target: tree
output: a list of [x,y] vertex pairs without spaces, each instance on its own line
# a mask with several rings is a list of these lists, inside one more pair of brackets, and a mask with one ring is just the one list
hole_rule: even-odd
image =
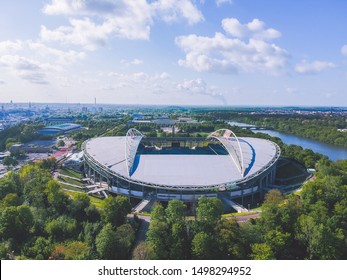
[[281,203],[284,199],[283,195],[281,194],[280,190],[276,189],[273,189],[266,193],[265,197],[264,204],[275,204],[277,205]]
[[17,165],[18,163],[18,161],[13,158],[9,156],[6,156],[2,161],[3,165],[8,166],[6,167]]
[[27,234],[28,234],[32,227],[34,223],[33,215],[29,207],[25,205],[18,206],[14,206],[6,207],[1,214],[0,219],[0,237],[5,238],[3,239],[13,238],[17,241],[22,241]]
[[155,255],[154,250],[150,247],[148,243],[144,242],[140,242],[135,248],[133,252],[133,256],[132,259],[137,260],[151,260],[155,259]]
[[6,207],[1,214],[0,219],[0,237],[4,239],[7,239],[13,237],[15,238],[20,236],[21,228],[19,224],[18,217],[18,213],[16,207],[12,206],[13,207]]
[[41,161],[39,163],[40,168],[41,168],[49,170],[55,167],[57,163],[55,157],[50,157],[46,159],[44,159]]
[[53,245],[50,240],[49,240],[41,236],[37,238],[34,245],[32,249],[33,253],[33,257],[37,259],[48,259],[53,249]]
[[122,259],[127,259],[129,254],[130,249],[135,239],[135,233],[133,229],[130,224],[123,224],[116,229],[116,233],[117,237],[118,245],[119,258]]
[[219,257],[216,254],[217,247],[216,240],[209,234],[205,232],[198,232],[194,237],[192,241],[192,253],[195,259],[215,259]]
[[66,194],[62,191],[59,185],[56,181],[52,180],[48,182],[46,187],[44,191],[46,193],[48,202],[51,207],[58,213],[62,213],[65,211],[68,204],[68,198]]
[[151,221],[154,221],[167,222],[167,220],[166,213],[164,207],[160,204],[158,204],[154,206],[151,212]]
[[117,235],[112,226],[110,223],[107,223],[102,229],[96,238],[96,249],[98,253],[102,259],[118,259],[119,252],[117,251],[118,247]]
[[18,206],[22,204],[22,202],[20,198],[18,197],[17,193],[9,193],[3,198],[1,202],[4,207],[14,206]]
[[203,229],[213,231],[218,222],[221,218],[221,216],[223,212],[223,205],[221,201],[217,198],[208,198],[204,196],[201,196],[198,201],[197,214],[197,218],[201,225]]
[[50,236],[55,240],[62,240],[67,239],[73,237],[76,233],[77,228],[77,224],[76,220],[72,218],[65,215],[61,216],[59,216],[59,217],[48,222],[45,226],[45,230],[49,236]]
[[169,238],[170,234],[170,230],[169,225],[166,221],[152,220],[151,221],[147,235],[147,243],[148,243],[150,247],[152,247],[155,253],[157,259],[168,259],[169,255],[170,242]]
[[88,218],[86,212],[86,208],[87,210],[90,205],[90,199],[88,195],[84,193],[77,193],[74,197],[74,199],[70,201],[69,208],[70,215],[75,218],[78,222],[84,221]]
[[58,147],[62,147],[65,146],[65,142],[63,140],[59,140],[57,144]]
[[252,251],[251,258],[255,260],[270,260],[275,259],[274,255],[271,248],[268,244],[264,243],[258,244],[260,243],[255,243],[257,244],[252,244],[251,247]]
[[27,165],[20,170],[19,175],[19,179],[23,188],[23,192],[25,201],[30,205],[39,208],[47,208],[48,205],[47,196],[45,192],[45,188],[47,184],[51,179],[51,175],[48,171],[40,169],[38,165]]
[[305,215],[301,215],[298,221],[298,226],[296,235],[298,239],[306,246],[309,259],[339,259],[343,254],[345,249],[344,238],[345,238],[342,229],[336,229],[332,230],[326,225],[322,223],[316,223],[313,217],[303,214]]
[[265,233],[264,238],[265,242],[271,249],[271,251],[276,258],[284,258],[286,254],[286,252],[290,247],[290,234],[288,233],[284,233],[277,229],[278,230],[269,230],[269,231]]
[[168,204],[168,206],[165,211],[166,213],[167,220],[171,223],[179,223],[184,221],[186,206],[184,203],[184,202],[177,200],[171,200]]
[[87,222],[83,224],[83,228],[82,235],[84,242],[86,242],[91,250],[92,252],[96,252],[95,240],[97,236],[103,227],[103,223],[101,221],[99,222],[93,223]]
[[4,179],[0,180],[0,199],[3,199],[7,194],[20,192],[19,191],[18,189],[20,187],[16,185],[10,178],[6,177]]
[[131,205],[127,197],[123,196],[119,196],[115,197],[110,196],[104,200],[103,218],[104,218],[105,223],[110,223],[113,227],[117,227],[125,223],[127,214],[131,213]]
[[79,241],[72,241],[64,245],[60,244],[55,248],[59,247],[60,254],[64,255],[64,259],[69,260],[84,260],[88,259],[88,257],[89,249],[87,244],[83,242]]
[[216,239],[218,243],[219,251],[219,255],[221,259],[244,259],[246,255],[244,246],[241,242],[241,240],[243,233],[241,233],[240,228],[235,218],[231,219],[224,219],[220,220],[216,229]]
[[190,249],[191,245],[189,242],[189,240],[187,232],[186,225],[184,221],[180,221],[182,222],[177,222],[172,224],[171,226],[170,247],[169,258],[179,260],[188,259],[190,255]]

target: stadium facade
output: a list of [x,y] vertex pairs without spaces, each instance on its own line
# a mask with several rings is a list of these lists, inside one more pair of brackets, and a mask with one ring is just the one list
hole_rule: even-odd
[[62,134],[66,134],[80,130],[82,127],[81,125],[73,123],[61,123],[63,124],[59,124],[48,126],[47,126],[37,131],[38,134],[49,135]]
[[274,182],[276,174],[276,165],[280,155],[280,149],[278,145],[268,140],[250,137],[237,137],[231,130],[225,129],[218,130],[212,133],[207,137],[172,137],[162,138],[146,137],[136,129],[130,129],[125,136],[117,137],[101,137],[90,139],[83,143],[84,173],[95,182],[107,183],[107,191],[142,199],[155,199],[161,201],[166,201],[174,199],[190,202],[197,200],[200,196],[238,198],[251,197],[264,191]]

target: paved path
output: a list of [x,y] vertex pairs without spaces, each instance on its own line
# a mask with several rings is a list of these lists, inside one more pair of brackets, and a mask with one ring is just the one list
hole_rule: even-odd
[[251,219],[254,219],[259,218],[260,214],[261,213],[255,213],[251,214],[243,216],[235,216],[238,223],[241,223],[246,222]]
[[[149,226],[150,221],[150,217],[149,216],[145,216],[137,215],[141,223],[140,227],[136,235],[136,239],[135,244],[136,244],[135,246],[141,242],[146,240],[146,236]],[[135,216],[132,214],[130,214],[126,217],[131,218]]]

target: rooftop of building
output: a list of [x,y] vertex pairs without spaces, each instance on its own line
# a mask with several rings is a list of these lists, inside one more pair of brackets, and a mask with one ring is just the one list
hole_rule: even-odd
[[[280,152],[278,146],[274,143],[270,141],[262,139],[249,137],[242,137],[238,138],[242,152],[243,168],[240,173],[240,167],[230,154],[221,152],[211,153],[199,152],[201,153],[195,153],[190,150],[188,153],[175,151],[162,153],[144,153],[138,151],[138,146],[136,146],[134,162],[130,173],[129,170],[126,148],[127,137],[103,137],[91,139],[85,143],[85,151],[95,160],[100,164],[120,175],[136,181],[161,185],[176,186],[205,186],[236,182],[251,177],[262,171],[265,167],[269,167],[278,157]],[[238,144],[232,141],[232,145]]]

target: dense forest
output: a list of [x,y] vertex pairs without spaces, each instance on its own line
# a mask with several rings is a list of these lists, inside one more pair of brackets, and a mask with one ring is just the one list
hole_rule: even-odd
[[16,173],[12,172],[0,181],[0,259],[190,259],[347,259],[347,161],[332,162],[322,158],[317,164],[318,171],[314,179],[303,186],[302,191],[286,196],[275,190],[269,192],[266,196],[259,218],[239,224],[233,217],[222,217],[223,209],[221,201],[215,198],[210,199],[203,197],[197,202],[196,217],[186,217],[186,206],[183,202],[174,200],[170,202],[166,208],[159,204],[153,208],[146,242],[138,244],[131,254],[139,224],[138,218],[126,218],[131,209],[128,198],[121,196],[104,199],[102,208],[95,208],[86,194],[77,193],[73,195],[64,193],[49,174],[50,164],[44,162],[34,165],[27,165]]
[[90,199],[85,193],[75,193],[72,197],[63,192],[57,182],[53,180],[49,171],[49,164],[44,163],[33,165],[27,165],[17,173],[11,172],[4,178],[0,180],[0,259],[125,259],[129,258],[130,249],[133,243],[138,225],[135,219],[126,218],[127,214],[132,210],[127,197],[110,197],[104,200],[102,209],[98,209],[90,203]]
[[165,210],[160,204],[153,210],[146,243],[139,244],[134,251],[134,259],[278,259],[347,259],[347,160],[334,163],[324,159],[319,162],[317,167],[319,171],[314,181],[309,182],[303,186],[302,191],[295,194],[284,196],[277,190],[273,190],[267,193],[259,218],[246,223],[238,223],[234,218],[222,218],[223,206],[217,198],[208,199],[203,197],[198,201],[196,219],[186,219],[185,214],[185,204],[179,201],[171,201]]
[[[16,172],[11,172],[0,180],[0,259],[203,259],[347,259],[347,160],[332,162],[323,156],[294,145],[287,146],[278,138],[259,133],[256,136],[274,141],[280,146],[282,156],[295,159],[307,167],[313,167],[317,169],[314,179],[303,186],[302,191],[286,196],[277,191],[270,191],[266,196],[259,219],[239,224],[234,218],[223,217],[223,207],[218,199],[201,198],[197,203],[195,217],[186,217],[187,213],[186,205],[179,201],[172,201],[165,207],[159,204],[153,209],[146,242],[135,244],[135,235],[141,223],[137,218],[128,218],[131,208],[128,198],[120,196],[106,198],[98,208],[91,203],[90,197],[83,193],[64,192],[56,181],[52,180],[50,172],[53,162],[46,160],[36,164],[29,164]],[[223,118],[231,115],[225,111],[222,115],[206,113],[203,117],[208,121],[197,124],[180,124],[180,131],[175,136],[203,136],[220,128],[230,128],[239,136],[254,136],[254,132],[227,125]],[[97,136],[125,135],[130,126],[121,121],[107,120],[78,120],[86,128],[71,135],[81,144],[86,139]],[[322,120],[315,117],[305,117],[305,120],[293,119],[281,119],[276,123],[272,117],[267,116],[270,121],[260,123],[283,131],[290,128],[278,128],[287,123],[294,134],[295,126],[303,128],[313,127],[307,131],[316,130],[317,135],[334,126],[334,131],[343,126],[340,119],[333,121],[333,117]],[[37,124],[26,124],[12,127],[0,133],[0,145],[2,150],[13,143],[30,141],[42,137],[35,133],[43,125]],[[169,137],[157,125],[141,124],[134,126],[148,136]],[[238,115],[240,121],[254,123],[251,115],[246,116]]]

